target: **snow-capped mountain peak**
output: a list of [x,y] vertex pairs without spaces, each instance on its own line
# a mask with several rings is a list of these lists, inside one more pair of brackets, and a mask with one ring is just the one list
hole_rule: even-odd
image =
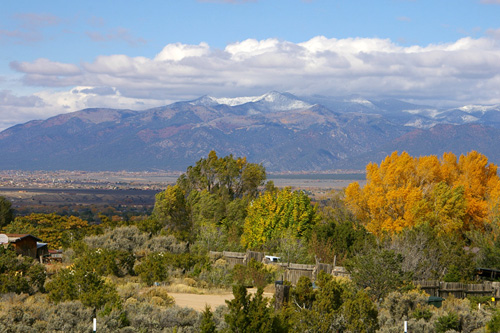
[[256,109],[259,106],[265,106],[275,111],[282,111],[305,108],[309,108],[313,105],[305,102],[290,94],[272,91],[259,96],[254,96],[230,98],[223,97],[219,98],[209,96],[205,96],[191,102],[192,105],[203,105],[207,106],[222,105],[227,105],[232,107],[239,106],[251,103],[255,104]]
[[262,96],[252,96],[248,97],[244,97],[228,98],[223,97],[221,98],[217,98],[213,97],[211,98],[219,104],[231,106],[236,106],[248,103],[255,102],[261,99]]
[[500,107],[499,105],[489,105],[491,106],[483,105],[468,105],[461,107],[458,109],[464,112],[471,113],[479,112],[484,113],[491,110],[498,110]]
[[355,97],[345,101],[348,102],[362,105],[369,108],[376,108],[376,106],[370,101],[366,99],[359,97]]

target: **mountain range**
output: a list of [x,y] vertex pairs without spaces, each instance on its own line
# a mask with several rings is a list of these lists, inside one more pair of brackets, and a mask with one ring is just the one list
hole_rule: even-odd
[[272,91],[261,96],[233,98],[216,98],[208,96],[142,111],[95,108],[62,114],[45,120],[35,120],[6,129],[0,133],[0,169],[39,170],[115,170],[146,171],[150,170],[183,171],[213,149],[220,155],[246,156],[248,161],[263,164],[268,171],[280,172],[293,171],[321,171],[339,169],[363,169],[370,160],[377,163],[394,150],[406,151],[415,156],[453,152],[458,155],[474,149],[482,153],[497,165],[500,161],[500,149],[496,146],[500,141],[500,106],[466,106],[459,108],[440,108],[413,104],[394,99],[368,100],[358,96],[332,98],[323,96],[298,97],[291,94]]

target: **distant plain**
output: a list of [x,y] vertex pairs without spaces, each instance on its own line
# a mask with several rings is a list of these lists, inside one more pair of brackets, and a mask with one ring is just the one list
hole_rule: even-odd
[[[15,207],[38,205],[54,206],[67,205],[108,205],[112,206],[119,205],[136,205],[150,207],[154,204],[154,195],[177,181],[178,175],[155,173],[72,173],[59,172],[57,175],[53,173],[21,174],[14,176],[0,172],[0,196],[4,196],[11,201]],[[289,187],[295,190],[305,190],[312,198],[319,198],[334,190],[340,190],[344,188],[350,183],[356,181],[363,186],[366,182],[364,173],[312,174],[269,174],[267,180],[273,181],[278,188]]]

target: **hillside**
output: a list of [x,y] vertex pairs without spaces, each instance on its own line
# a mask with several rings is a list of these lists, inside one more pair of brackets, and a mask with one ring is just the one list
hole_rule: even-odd
[[0,169],[47,170],[182,170],[212,150],[224,155],[246,156],[249,161],[263,164],[268,171],[318,171],[342,168],[363,169],[367,161],[378,161],[393,150],[408,150],[413,154],[439,154],[447,150],[459,154],[474,149],[487,155],[492,162],[500,163],[500,153],[495,145],[500,135],[500,108],[475,106],[449,110],[440,110],[395,100],[370,101],[357,97],[338,99],[317,96],[302,99],[287,93],[271,92],[261,96],[236,98],[216,98],[204,96],[196,100],[176,103],[143,111],[104,109],[87,109],[14,126],[0,133]]

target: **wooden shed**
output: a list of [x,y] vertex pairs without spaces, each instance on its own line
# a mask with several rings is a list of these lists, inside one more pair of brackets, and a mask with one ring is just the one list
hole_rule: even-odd
[[[38,247],[37,243],[42,242],[42,240],[30,234],[0,234],[0,241],[5,247],[7,244],[11,244],[17,253],[25,256],[29,256],[33,258],[38,258],[39,250],[38,252]],[[43,249],[39,252],[42,253]]]

